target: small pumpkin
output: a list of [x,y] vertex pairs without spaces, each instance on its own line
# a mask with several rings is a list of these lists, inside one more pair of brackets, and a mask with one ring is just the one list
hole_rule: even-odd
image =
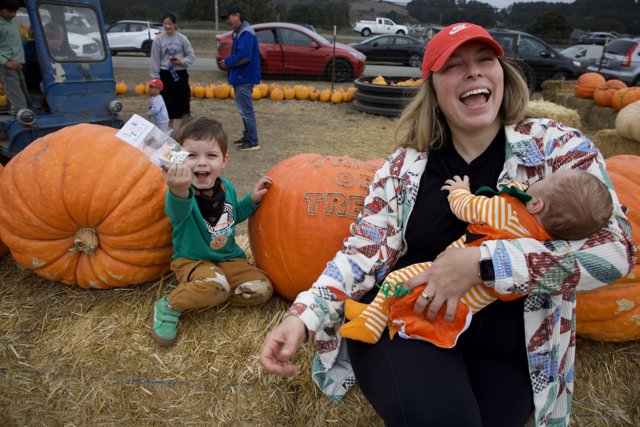
[[310,92],[309,97],[309,99],[312,101],[318,101],[320,97],[320,92],[316,89],[315,88]]
[[[640,339],[640,265],[637,260],[635,265],[630,273],[625,277],[609,285],[587,292],[578,292],[576,310],[577,332],[579,336],[595,340],[620,342]],[[615,189],[621,203],[628,207],[627,217],[631,223],[634,243],[637,247],[640,243],[640,193],[636,190],[640,182],[640,157],[631,155],[615,155],[606,160],[608,174]]]
[[625,138],[636,142],[640,142],[640,125],[639,121],[640,115],[640,101],[636,101],[621,109],[616,116],[615,127],[619,135]]
[[285,100],[293,100],[295,97],[295,90],[292,88],[285,86],[283,90]]
[[215,88],[215,97],[219,99],[226,99],[229,97],[230,93],[230,86],[226,83],[222,83],[224,84],[216,85]]
[[134,91],[136,95],[144,95],[145,93],[145,85],[141,83],[140,83],[135,86]]
[[268,85],[264,83],[261,83],[256,86],[259,88],[261,96],[261,98],[264,98],[268,96],[269,94],[269,89]]
[[127,85],[123,82],[125,81],[121,81],[116,84],[116,94],[126,94],[128,91]]
[[193,90],[193,95],[198,98],[204,98],[205,96],[205,87],[198,83],[194,85]]
[[330,99],[333,104],[339,104],[343,102],[343,93],[339,90],[337,90],[333,92]]
[[270,94],[270,99],[274,101],[282,101],[284,98],[284,93],[282,89],[278,87],[274,87]]
[[349,228],[363,207],[364,197],[375,172],[383,160],[362,161],[347,157],[323,156],[318,154],[304,153],[285,159],[274,166],[267,174],[273,178],[273,183],[255,214],[250,217],[248,227],[251,251],[258,267],[266,271],[273,283],[275,292],[292,301],[298,293],[310,287],[339,249],[343,240],[349,233]]
[[205,98],[210,99],[216,98],[215,97],[215,86],[214,84],[210,84],[205,87]]
[[320,92],[320,96],[319,100],[322,102],[328,102],[331,100],[332,92],[330,89],[326,88]]
[[254,86],[254,87],[252,90],[252,100],[256,101],[261,99],[262,97],[262,93],[260,89],[256,86]]
[[172,254],[171,225],[164,212],[166,186],[164,177],[159,167],[149,161],[143,152],[116,138],[117,129],[93,124],[80,124],[67,127],[38,139],[24,149],[6,165],[0,183],[0,239],[9,247],[16,262],[47,279],[88,288],[110,288],[142,283],[157,279],[168,270]]
[[601,74],[593,72],[589,72],[581,75],[578,79],[576,83],[575,90],[575,96],[582,98],[588,99],[592,99],[594,92],[597,88],[605,83],[605,78]]
[[614,94],[620,89],[626,88],[628,86],[623,82],[616,79],[612,79],[607,81],[601,86],[597,88],[594,92],[593,97],[595,103],[600,106],[607,107],[611,107],[612,99]]
[[302,85],[295,88],[295,95],[296,99],[301,100],[307,100],[309,97],[310,92],[308,87],[306,86],[302,86]]

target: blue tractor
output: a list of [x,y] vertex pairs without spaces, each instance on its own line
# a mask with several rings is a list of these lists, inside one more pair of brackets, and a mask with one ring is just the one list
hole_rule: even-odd
[[[0,155],[4,163],[38,138],[67,126],[82,123],[91,123],[120,128],[123,124],[119,114],[123,106],[115,97],[115,80],[110,52],[108,48],[103,18],[99,0],[22,0],[22,5],[13,21],[20,30],[24,43],[26,61],[22,69],[29,94],[29,108],[20,110],[16,115],[10,115],[6,105],[8,101],[0,96],[0,103],[5,105],[4,109],[0,108]],[[55,32],[64,34],[60,41],[53,36]]]

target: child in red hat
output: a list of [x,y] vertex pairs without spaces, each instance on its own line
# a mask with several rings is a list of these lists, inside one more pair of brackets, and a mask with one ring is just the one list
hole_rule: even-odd
[[151,98],[151,102],[150,109],[147,114],[150,117],[155,121],[156,126],[164,132],[170,135],[171,131],[169,127],[169,118],[167,109],[164,101],[160,93],[163,89],[163,82],[159,79],[155,78],[147,82],[149,89],[149,94]]

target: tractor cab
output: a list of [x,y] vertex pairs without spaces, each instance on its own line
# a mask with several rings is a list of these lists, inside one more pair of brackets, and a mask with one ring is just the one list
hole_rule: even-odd
[[120,128],[123,123],[119,116],[122,106],[115,96],[115,81],[111,57],[106,41],[105,27],[99,0],[22,0],[23,5],[12,22],[18,27],[22,36],[25,53],[25,63],[22,69],[29,95],[28,108],[20,110],[14,115],[9,114],[8,101],[5,95],[0,95],[0,156],[6,159],[14,156],[37,138],[67,126],[82,123],[91,123]]

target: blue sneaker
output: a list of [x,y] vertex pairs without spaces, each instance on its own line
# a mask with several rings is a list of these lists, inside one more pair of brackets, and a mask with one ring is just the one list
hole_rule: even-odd
[[157,300],[154,306],[151,333],[152,337],[162,346],[169,346],[174,344],[177,339],[177,327],[181,313],[170,307],[167,300],[168,294]]

